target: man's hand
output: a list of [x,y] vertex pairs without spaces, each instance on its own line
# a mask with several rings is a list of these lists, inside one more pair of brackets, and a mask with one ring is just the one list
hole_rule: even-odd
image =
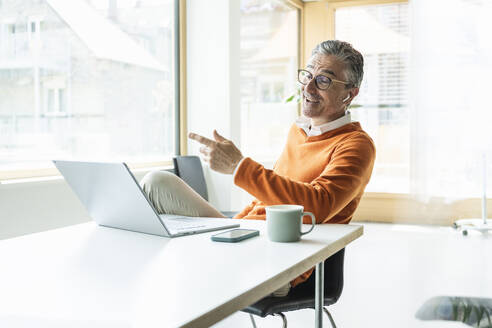
[[219,135],[215,129],[214,131],[214,137],[215,141],[194,133],[189,133],[188,137],[193,140],[197,141],[203,145],[200,149],[200,151],[203,155],[204,161],[208,163],[211,169],[224,174],[233,174],[235,169],[243,157],[240,151],[233,143],[233,142]]

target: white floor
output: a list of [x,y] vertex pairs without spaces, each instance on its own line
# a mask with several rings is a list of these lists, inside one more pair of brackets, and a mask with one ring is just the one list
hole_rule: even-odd
[[[362,327],[397,327],[401,328],[438,327],[470,327],[462,323],[449,321],[423,321],[415,318],[415,313],[424,302],[433,296],[459,296],[492,298],[492,233],[485,234],[470,232],[467,237],[452,228],[429,226],[416,226],[366,223],[364,227],[364,235],[346,249],[345,262],[345,283],[342,295],[338,302],[329,308],[339,328]],[[295,312],[287,313],[288,327],[314,327],[314,310],[303,310]],[[252,327],[248,315],[240,312],[232,315],[213,326],[217,328],[232,327]],[[281,320],[275,317],[256,319],[258,327],[282,327]],[[324,319],[324,327],[330,327],[329,322]]]

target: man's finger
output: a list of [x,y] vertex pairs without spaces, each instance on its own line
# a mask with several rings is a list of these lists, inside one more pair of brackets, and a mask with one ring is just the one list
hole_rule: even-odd
[[197,134],[193,133],[189,133],[188,137],[191,139],[196,141],[206,146],[210,147],[215,146],[216,142],[212,140]]
[[213,132],[214,137],[216,141],[221,142],[228,140],[222,136],[215,130]]
[[210,150],[211,149],[206,146],[201,146],[199,149],[200,152],[205,155],[209,155],[210,151]]

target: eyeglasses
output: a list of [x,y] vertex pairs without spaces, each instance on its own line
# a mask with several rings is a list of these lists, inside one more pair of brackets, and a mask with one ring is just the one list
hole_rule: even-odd
[[336,82],[341,83],[345,85],[351,85],[351,83],[342,81],[340,80],[333,79],[327,76],[323,75],[316,75],[318,76],[313,77],[312,73],[308,71],[303,69],[299,69],[298,72],[298,80],[300,84],[306,85],[314,78],[316,87],[321,90],[325,90],[329,88],[331,86],[332,82]]

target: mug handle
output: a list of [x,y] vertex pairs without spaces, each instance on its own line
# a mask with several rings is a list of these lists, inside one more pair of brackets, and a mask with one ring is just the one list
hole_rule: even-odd
[[304,232],[301,231],[301,235],[303,235],[307,234],[313,230],[315,226],[316,220],[314,215],[310,212],[303,212],[301,218],[301,223],[304,216],[309,215],[311,217],[311,221],[312,225],[308,231]]

